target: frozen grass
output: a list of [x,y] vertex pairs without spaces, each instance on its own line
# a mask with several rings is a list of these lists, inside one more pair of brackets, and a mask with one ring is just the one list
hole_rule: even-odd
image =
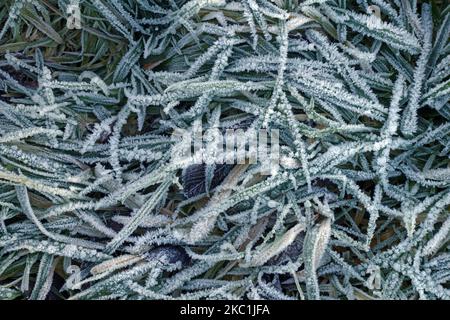
[[[450,298],[449,208],[450,202],[450,45],[450,8],[444,1],[384,0],[246,0],[236,1],[214,0],[81,0],[81,30],[66,28],[68,0],[7,0],[0,3],[0,271],[0,299],[436,299]],[[170,161],[174,127],[189,130],[201,123],[205,127],[277,128],[280,132],[282,166],[277,175],[263,176],[259,164],[222,167],[211,165],[183,168]]]

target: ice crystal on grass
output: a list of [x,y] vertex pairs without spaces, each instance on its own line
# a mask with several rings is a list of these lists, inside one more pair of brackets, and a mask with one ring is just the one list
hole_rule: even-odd
[[[450,299],[450,266],[450,146],[449,61],[450,8],[444,1],[376,0],[359,1],[285,0],[131,0],[123,1],[87,0],[79,2],[81,29],[67,29],[64,19],[69,0],[50,1],[6,0],[0,6],[0,266],[0,299],[359,299]],[[217,164],[213,155],[202,164],[185,165],[177,158],[177,129],[195,135],[199,128],[217,128],[219,135],[236,128],[243,136],[260,129],[278,130],[280,168],[266,176],[264,164],[246,159],[245,163]],[[225,149],[225,159],[236,157],[234,149]],[[61,277],[66,284],[56,284]]]

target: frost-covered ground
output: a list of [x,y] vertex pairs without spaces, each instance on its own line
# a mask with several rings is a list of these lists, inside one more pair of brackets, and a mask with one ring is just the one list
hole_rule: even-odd
[[[4,0],[0,6],[0,299],[450,299],[450,78],[450,6],[444,1],[388,0],[108,0]],[[192,132],[199,127],[210,128],[252,130],[279,130],[280,168],[274,175],[263,174],[261,162],[222,165],[215,162],[185,166],[174,160],[175,129]]]

